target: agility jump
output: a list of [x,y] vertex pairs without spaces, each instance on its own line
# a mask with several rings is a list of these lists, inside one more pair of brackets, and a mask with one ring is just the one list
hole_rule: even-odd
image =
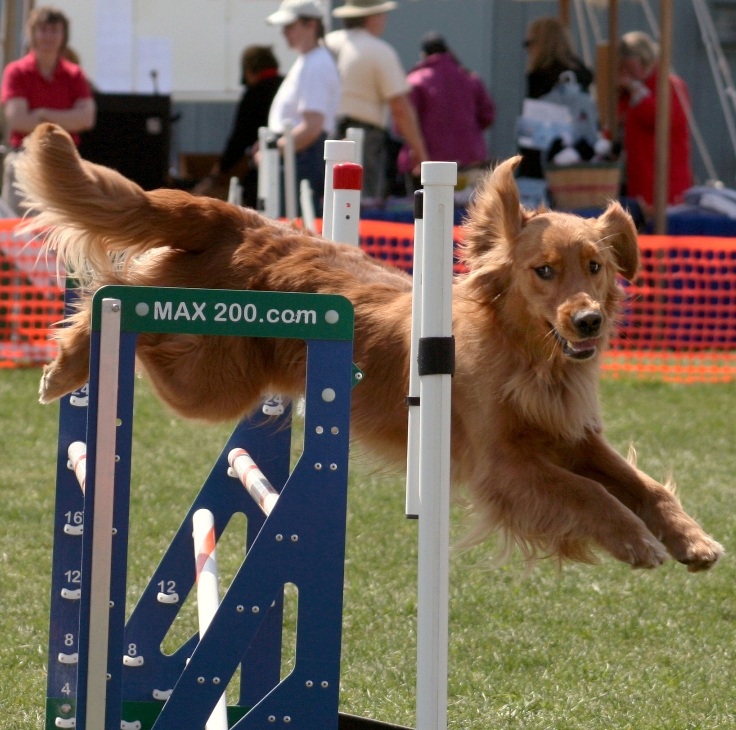
[[[275,295],[271,293],[107,287],[96,298],[89,395],[73,394],[80,407],[65,397],[60,418],[60,457],[52,599],[47,726],[95,729],[205,727],[238,664],[243,661],[241,699],[233,714],[240,727],[264,727],[269,717],[293,719],[292,727],[329,727],[337,718],[350,391],[355,381],[352,365],[352,307],[344,298],[327,295]],[[290,432],[267,418],[238,426],[126,624],[125,605],[134,351],[137,332],[173,329],[194,334],[240,334],[244,336],[295,336],[305,339],[308,351],[304,455],[289,475]],[[191,518],[203,507],[213,512],[218,537],[236,511],[247,513],[249,536],[246,558],[201,638],[194,637],[170,657],[161,652],[161,643],[195,580]],[[229,453],[245,444],[280,492],[267,517],[238,482],[227,475]],[[299,588],[299,642],[295,669],[285,682],[280,682],[280,592],[288,582]],[[212,315],[222,311],[238,313],[237,322],[217,323]],[[320,491],[329,491],[330,500],[312,499]],[[255,661],[253,651],[273,656]],[[83,527],[75,536],[63,527]],[[74,472],[67,466],[71,444]],[[308,312],[310,317],[293,317],[294,312]],[[113,356],[120,366],[109,368]]]
[[[95,297],[90,385],[64,399],[61,408],[47,711],[47,727],[73,727],[91,730],[178,730],[182,727],[270,727],[274,722],[302,728],[392,727],[337,714],[338,699],[350,389],[360,379],[352,365],[352,308],[343,297],[215,290],[168,290],[118,286],[101,289]],[[304,454],[292,473],[288,473],[290,433],[281,422],[260,417],[238,425],[126,624],[125,619],[127,542],[132,432],[133,368],[136,336],[143,331],[258,337],[299,337],[308,343]],[[420,515],[420,550],[433,564],[420,570],[419,656],[417,717],[420,730],[446,727],[447,537],[436,533],[448,520],[443,504],[449,501],[449,453],[418,468],[436,477],[437,487],[422,479],[417,508]],[[194,636],[169,657],[161,653],[161,643],[198,575],[192,564],[192,518],[204,508],[211,512],[217,539],[235,511],[248,517],[247,556],[222,601],[210,587],[210,600],[218,604]],[[420,394],[430,421],[441,428],[449,414],[450,341],[442,314],[439,331],[425,323],[417,344],[424,354]],[[426,170],[429,204],[440,212],[424,216],[439,226],[440,258],[452,257],[452,185],[456,167],[430,162],[444,167]],[[299,636],[294,672],[280,681],[281,592],[287,582],[299,588]],[[355,164],[335,163],[335,187],[345,193],[336,199],[335,214],[357,230]],[[223,716],[220,703],[223,692],[239,663],[241,670],[240,701]],[[329,490],[330,499],[321,504],[310,495]],[[209,315],[214,312],[236,313],[221,323]],[[424,445],[435,440],[426,426],[420,428]],[[228,467],[244,482],[245,490],[228,476]],[[422,269],[424,282],[436,281]],[[304,320],[292,313],[310,312]]]

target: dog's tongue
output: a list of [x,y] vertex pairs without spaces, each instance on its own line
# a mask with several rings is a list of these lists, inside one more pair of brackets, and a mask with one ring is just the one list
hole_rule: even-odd
[[568,340],[567,345],[568,347],[573,353],[578,354],[591,351],[595,349],[597,344],[597,339],[588,339],[585,340],[574,342]]

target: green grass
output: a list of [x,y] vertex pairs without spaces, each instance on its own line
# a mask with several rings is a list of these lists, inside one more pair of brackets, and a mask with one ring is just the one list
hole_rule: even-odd
[[[642,468],[661,479],[673,472],[684,504],[730,552],[711,574],[691,574],[673,562],[654,572],[637,572],[606,558],[597,566],[567,566],[560,572],[545,562],[529,572],[517,559],[496,568],[489,545],[453,554],[451,568],[449,713],[451,729],[598,730],[680,730],[736,727],[736,692],[732,677],[736,658],[735,545],[736,523],[732,491],[736,461],[732,422],[736,385],[686,386],[607,381],[602,388],[609,438],[623,452],[634,441]],[[35,393],[38,371],[0,372],[0,483],[2,490],[0,540],[0,730],[32,730],[43,727],[57,408],[37,406]],[[342,711],[412,726],[414,721],[416,574],[416,523],[403,518],[403,481],[376,472],[374,463],[354,458],[350,484],[341,707]],[[141,589],[227,437],[230,427],[206,427],[174,419],[141,384],[136,405],[130,579],[131,599]],[[237,567],[237,530],[231,530],[219,550],[225,583]],[[184,637],[196,621],[191,608],[181,614],[177,627]],[[453,535],[461,535],[460,511],[453,514]]]

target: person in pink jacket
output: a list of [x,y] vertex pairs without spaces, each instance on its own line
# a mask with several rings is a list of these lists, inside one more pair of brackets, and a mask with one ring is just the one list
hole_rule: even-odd
[[[429,160],[457,162],[460,167],[466,167],[487,161],[488,152],[483,132],[493,123],[495,116],[495,104],[479,76],[463,67],[440,35],[431,32],[421,41],[422,59],[409,73],[407,78],[411,87],[410,98],[417,112],[428,153]],[[408,147],[404,146],[399,152],[398,167],[400,172],[409,173],[411,169]]]

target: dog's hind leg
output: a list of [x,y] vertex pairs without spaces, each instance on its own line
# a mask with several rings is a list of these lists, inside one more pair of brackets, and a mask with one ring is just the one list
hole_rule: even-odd
[[89,356],[90,344],[89,315],[88,311],[80,311],[71,318],[68,325],[55,331],[54,338],[58,344],[58,354],[54,361],[45,366],[39,389],[39,399],[41,403],[47,404],[69,393],[82,387],[89,379]]
[[696,521],[687,514],[672,491],[632,465],[616,452],[599,436],[592,436],[580,447],[580,457],[583,463],[579,471],[602,483],[609,492],[641,518],[652,532],[665,546],[674,559],[688,566],[688,570],[692,572],[708,569],[714,565],[724,552],[723,547],[707,535]]
[[274,382],[274,372],[271,341],[261,338],[247,338],[222,336],[168,335],[145,333],[138,340],[137,354],[139,361],[158,396],[181,416],[215,422],[242,417],[250,411]]

